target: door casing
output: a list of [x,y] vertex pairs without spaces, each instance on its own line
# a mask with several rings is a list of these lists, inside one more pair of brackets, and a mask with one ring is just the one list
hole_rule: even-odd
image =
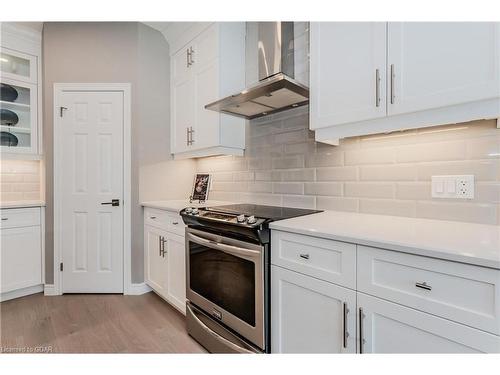
[[61,99],[64,92],[79,91],[83,92],[90,91],[94,92],[98,91],[107,92],[123,92],[123,153],[124,157],[123,164],[123,275],[123,294],[135,294],[131,278],[131,83],[54,83],[53,121],[54,125],[53,133],[54,171],[54,191],[53,195],[54,203],[54,284],[51,293],[53,295],[61,295],[63,289],[61,272],[59,267],[62,257],[62,241],[61,220],[62,216],[61,187],[61,180],[60,165],[62,156],[60,147],[61,141],[61,118],[59,114]]

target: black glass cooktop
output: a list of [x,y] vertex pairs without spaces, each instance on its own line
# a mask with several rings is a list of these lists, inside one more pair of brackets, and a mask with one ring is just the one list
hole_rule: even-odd
[[306,215],[323,212],[319,210],[304,209],[285,207],[271,206],[251,204],[234,204],[230,205],[216,206],[204,209],[208,211],[240,215],[242,214],[246,216],[253,216],[270,220],[275,221]]

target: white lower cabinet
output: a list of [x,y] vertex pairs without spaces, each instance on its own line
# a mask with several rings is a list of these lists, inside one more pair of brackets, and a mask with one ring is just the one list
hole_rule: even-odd
[[272,319],[271,348],[273,353],[356,353],[355,335],[356,325],[356,295],[355,291],[342,287],[273,265],[272,267],[271,310]]
[[164,250],[166,252],[167,262],[167,277],[166,290],[167,300],[177,308],[185,313],[186,295],[185,259],[185,246],[184,237],[174,234],[168,234],[165,239]]
[[156,210],[146,209],[144,217],[145,221],[144,232],[144,252],[145,256],[144,267],[145,283],[149,286],[159,295],[176,308],[185,314],[186,285],[185,276],[185,249],[184,236],[180,235],[181,230],[178,226],[182,223],[182,219],[177,214],[165,212],[159,212]]
[[0,231],[1,244],[0,249],[0,300],[2,301],[34,293],[43,291],[43,275],[42,268],[43,264],[42,237],[42,225],[41,208],[36,207],[34,208],[17,208],[1,210],[0,213],[1,218]]
[[144,236],[145,240],[144,250],[145,248],[145,282],[159,294],[164,295],[167,277],[167,260],[163,255],[161,250],[162,248],[162,236],[164,232],[154,227],[149,226],[145,226]]
[[[337,241],[322,239],[281,231],[272,231],[271,282],[271,348],[274,353],[462,353],[474,352],[500,353],[500,336],[498,332],[498,310],[500,270],[418,256],[352,244],[343,245]],[[326,262],[325,251],[338,252],[340,248],[346,251],[338,254],[339,259],[348,259],[351,255],[355,260],[350,262]],[[295,253],[308,255],[309,267],[301,261],[283,261],[287,257],[292,259]],[[342,269],[338,274],[345,276],[332,278],[329,273],[317,272],[320,266],[324,269]],[[346,273],[352,273],[352,281],[346,284],[344,280],[351,280]],[[341,267],[330,267],[338,263]]]
[[358,314],[359,318],[358,327],[358,350],[363,353],[475,353],[479,352],[490,353],[500,353],[500,337],[495,335],[403,306],[361,293],[357,293]]

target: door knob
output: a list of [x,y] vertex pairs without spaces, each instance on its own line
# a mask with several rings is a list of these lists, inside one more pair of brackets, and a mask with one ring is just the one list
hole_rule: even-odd
[[119,206],[119,199],[112,199],[111,202],[102,202],[101,205],[108,205],[115,206]]

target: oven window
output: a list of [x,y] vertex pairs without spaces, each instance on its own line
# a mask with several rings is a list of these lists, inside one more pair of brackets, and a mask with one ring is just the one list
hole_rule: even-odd
[[189,243],[190,249],[189,261],[190,289],[239,318],[252,326],[255,326],[255,266],[253,262],[192,242]]

